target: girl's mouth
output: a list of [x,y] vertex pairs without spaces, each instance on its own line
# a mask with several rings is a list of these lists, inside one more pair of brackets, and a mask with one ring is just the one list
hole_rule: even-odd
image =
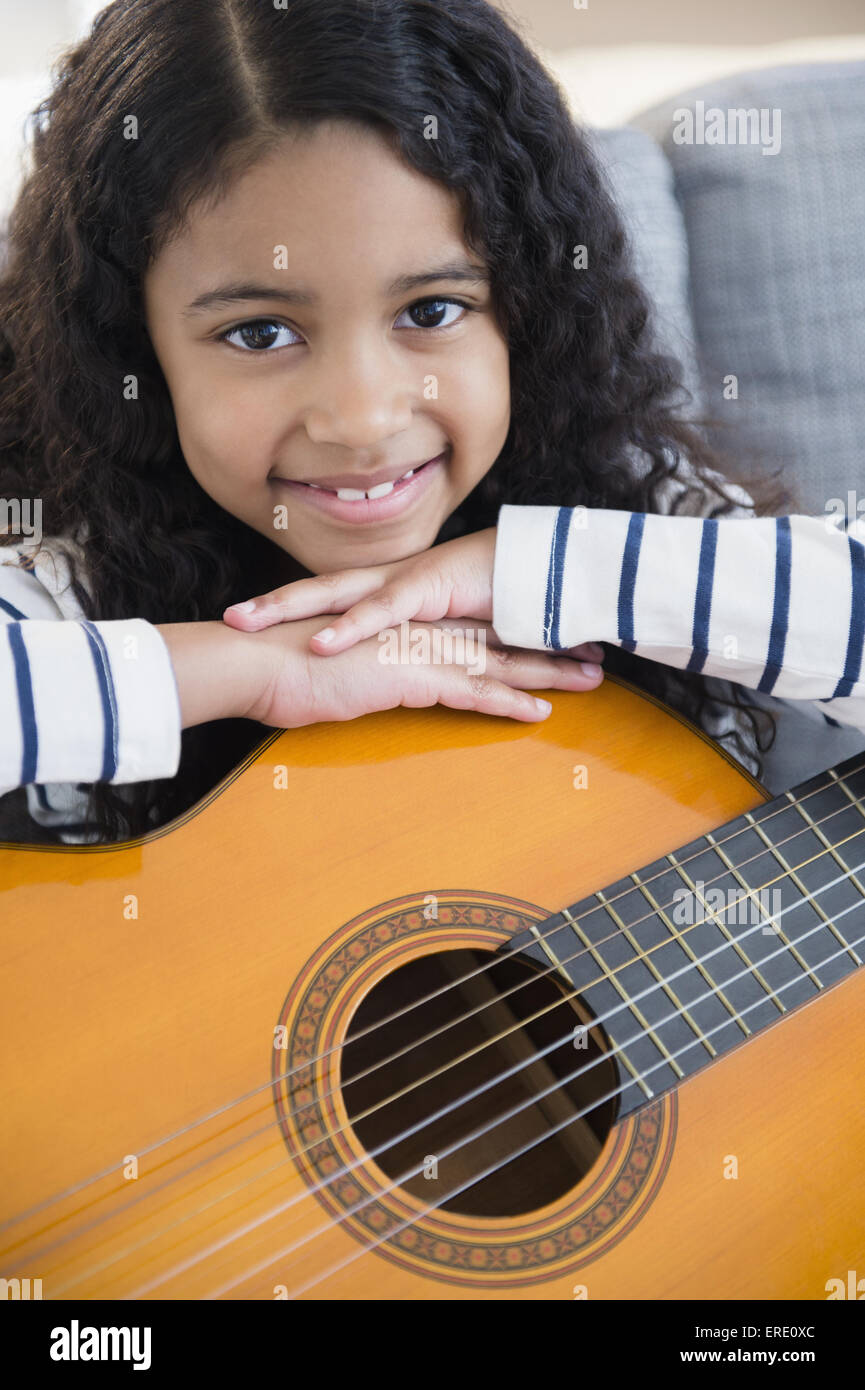
[[404,512],[429,488],[444,466],[447,455],[447,451],[414,470],[411,476],[397,480],[384,494],[373,497],[363,494],[358,498],[340,497],[336,491],[304,483],[279,479],[273,480],[311,506],[337,519],[354,523],[367,524],[391,518]]

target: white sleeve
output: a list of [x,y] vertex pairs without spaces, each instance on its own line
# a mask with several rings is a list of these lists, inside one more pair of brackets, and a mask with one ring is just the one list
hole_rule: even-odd
[[865,730],[865,681],[861,667],[865,634],[865,547],[826,517],[701,517],[648,514],[603,509],[503,505],[499,511],[493,581],[493,627],[504,644],[526,648],[564,650],[588,641],[608,642],[665,664],[728,680],[782,699],[812,701],[823,716]]
[[8,562],[0,563],[0,795],[27,784],[108,782],[118,784],[175,776],[180,760],[181,722],[179,696],[167,646],[155,626],[142,619],[90,621],[64,619],[56,603],[33,573]]

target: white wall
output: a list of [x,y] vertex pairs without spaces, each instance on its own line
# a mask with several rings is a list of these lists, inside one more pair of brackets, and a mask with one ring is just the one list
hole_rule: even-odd
[[14,77],[46,69],[63,48],[85,33],[97,12],[105,6],[105,0],[0,0],[0,77]]
[[741,45],[774,43],[815,35],[855,34],[865,29],[865,5],[862,0],[826,0],[816,5],[813,0],[589,0],[585,8],[577,10],[573,0],[493,0],[501,10],[518,20],[524,37],[532,36],[537,46],[562,49],[580,45],[634,44],[638,43],[715,44],[728,47]]
[[[597,126],[624,125],[633,114],[714,76],[778,63],[865,57],[865,0],[767,0],[760,5],[751,0],[705,0],[588,0],[588,8],[577,11],[572,0],[496,0],[559,80],[578,119]],[[50,66],[64,48],[84,36],[106,0],[0,0],[0,224],[14,199],[23,169],[25,117],[50,90]]]

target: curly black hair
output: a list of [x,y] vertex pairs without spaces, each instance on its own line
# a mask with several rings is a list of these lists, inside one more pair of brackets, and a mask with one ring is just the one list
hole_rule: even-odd
[[[54,64],[52,91],[30,116],[33,162],[10,216],[5,261],[0,278],[0,496],[41,497],[46,535],[83,538],[87,575],[73,571],[75,593],[90,619],[142,618],[159,623],[220,619],[225,606],[286,581],[286,552],[217,506],[193,478],[183,458],[167,386],[145,327],[141,290],[144,273],[195,204],[211,206],[291,129],[337,118],[373,129],[410,165],[458,196],[467,244],[488,266],[494,305],[509,345],[512,411],[509,434],[498,459],[436,538],[494,525],[502,503],[580,505],[648,512],[671,509],[662,494],[685,460],[694,477],[678,508],[697,490],[716,516],[731,511],[731,497],[712,471],[746,484],[761,514],[778,508],[787,498],[766,476],[747,478],[708,443],[701,426],[720,423],[688,417],[680,364],[655,348],[651,306],[633,268],[630,240],[590,139],[575,121],[558,86],[509,22],[486,0],[289,0],[279,9],[269,0],[116,0],[97,16],[90,34]],[[124,839],[172,819],[200,798],[266,734],[253,721],[225,720],[184,731],[178,776],[124,787],[93,783],[88,811],[105,841]],[[774,721],[749,705],[743,688],[672,669],[610,647],[607,664],[709,728],[723,702],[743,707],[754,739],[734,730],[731,747],[746,762]],[[588,247],[588,266],[575,274],[570,254],[575,242]],[[429,116],[437,119],[437,139],[427,139]]]

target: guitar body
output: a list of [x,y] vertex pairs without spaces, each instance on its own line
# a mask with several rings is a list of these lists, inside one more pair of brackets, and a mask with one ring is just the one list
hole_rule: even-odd
[[[471,1170],[460,1171],[461,1134],[490,1119],[488,1090],[455,1129],[440,1036],[409,1049],[424,1085],[401,1070],[383,1094],[406,1089],[400,1134],[442,1106],[442,1129],[418,1139],[425,1171],[404,1187],[369,1150],[386,1105],[368,1087],[388,1069],[365,1056],[357,1084],[345,1084],[344,1040],[377,996],[365,1035],[374,1037],[377,1017],[410,1014],[387,990],[448,956],[452,978],[463,975],[464,951],[491,953],[550,914],[768,799],[765,792],[703,734],[621,681],[611,678],[587,695],[550,694],[554,713],[538,726],[445,710],[395,712],[272,735],[204,800],[173,824],[122,846],[0,849],[3,1075],[0,1276],[41,1280],[43,1298],[606,1299],[825,1299],[827,1280],[865,1269],[865,1044],[865,970],[855,973],[621,1120],[582,1147],[583,1176],[561,1184],[562,1164],[580,1161],[580,1142],[536,1145],[515,1187],[491,1188],[473,1211]],[[536,987],[558,992],[569,1009],[563,984],[552,969]],[[506,1032],[506,1003],[494,1004],[495,1033]],[[462,1184],[459,1210],[441,1206],[448,1191]]]

